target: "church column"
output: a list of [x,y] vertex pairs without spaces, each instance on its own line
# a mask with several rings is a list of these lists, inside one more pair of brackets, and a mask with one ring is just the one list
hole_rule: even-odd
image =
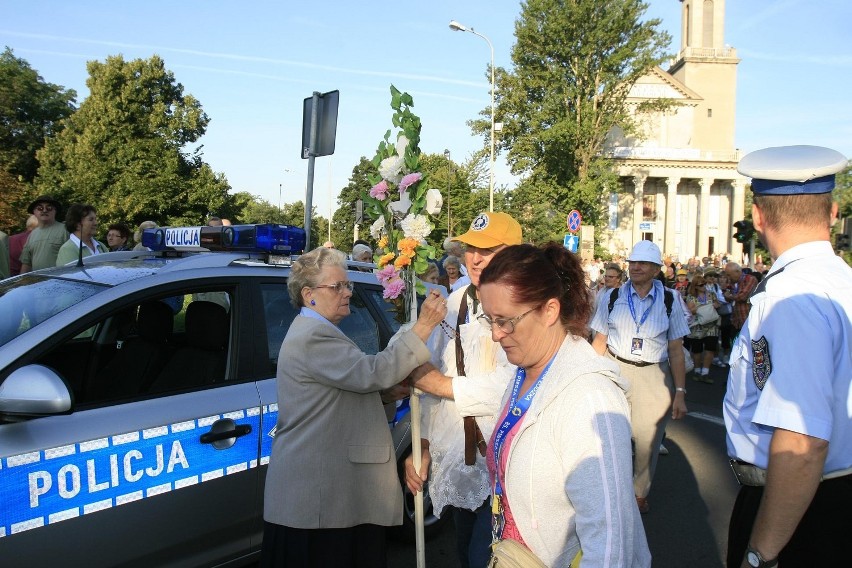
[[633,246],[641,240],[642,240],[642,234],[640,229],[640,225],[643,220],[643,207],[644,185],[647,178],[646,176],[637,176],[633,178],[635,188],[634,193],[633,224]]
[[698,256],[703,257],[708,255],[708,235],[709,213],[710,190],[714,180],[713,179],[701,178],[700,183],[699,218],[698,233],[698,240],[696,250]]
[[732,238],[735,231],[733,228],[733,222],[745,219],[745,185],[746,183],[744,179],[731,180],[731,184],[733,188],[731,208],[730,207],[731,217],[728,222],[729,240],[728,252],[740,251],[742,245]]
[[675,232],[677,211],[676,207],[677,189],[680,179],[676,177],[670,177],[665,180],[667,186],[667,190],[665,220],[664,247],[664,255],[674,254],[676,247],[676,236]]

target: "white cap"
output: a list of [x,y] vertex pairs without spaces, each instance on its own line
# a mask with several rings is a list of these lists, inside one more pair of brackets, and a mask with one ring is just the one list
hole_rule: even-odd
[[662,266],[662,256],[659,247],[651,241],[643,240],[636,244],[627,260],[630,262],[650,262]]
[[828,148],[816,146],[798,145],[766,148],[749,153],[741,159],[737,169],[739,173],[752,178],[753,193],[767,195],[818,194],[831,192],[835,184],[835,174],[846,168],[847,160],[841,153]]

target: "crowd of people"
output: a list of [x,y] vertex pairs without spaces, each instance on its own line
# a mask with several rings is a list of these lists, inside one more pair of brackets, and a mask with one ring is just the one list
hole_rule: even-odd
[[[290,328],[279,363],[279,429],[295,433],[275,442],[272,463],[289,451],[296,456],[319,443],[338,449],[321,464],[292,459],[268,472],[266,504],[267,534],[262,565],[274,567],[282,552],[300,559],[299,565],[383,566],[381,537],[373,524],[393,524],[393,520],[376,521],[377,503],[396,506],[398,498],[377,482],[374,489],[349,482],[349,477],[393,468],[389,433],[372,440],[367,460],[362,439],[332,438],[318,416],[301,416],[309,405],[287,402],[300,396],[358,401],[349,411],[380,416],[383,390],[409,370],[408,381],[424,392],[420,470],[412,456],[405,461],[405,481],[412,492],[422,491],[427,480],[435,513],[454,518],[460,566],[481,568],[502,549],[531,565],[602,567],[646,567],[652,564],[641,515],[651,510],[647,498],[667,420],[686,416],[686,362],[694,362],[694,380],[706,381],[710,364],[731,365],[724,411],[731,462],[741,487],[730,525],[727,566],[762,568],[830,563],[850,550],[843,532],[852,500],[852,420],[847,409],[852,369],[852,271],[833,254],[827,235],[838,207],[829,198],[834,177],[847,163],[831,155],[831,164],[801,163],[783,151],[786,168],[776,163],[740,169],[753,181],[755,229],[769,248],[774,264],[767,273],[751,272],[726,258],[691,259],[683,266],[664,258],[654,242],[639,241],[624,263],[581,262],[560,244],[523,245],[521,226],[506,213],[481,213],[467,232],[451,239],[467,247],[455,254],[449,249],[433,270],[446,269],[449,296],[431,291],[415,327],[377,356],[359,354],[352,343],[338,369],[328,366],[347,340],[334,325],[348,310],[349,286],[341,269],[302,283],[290,291],[306,320]],[[380,379],[372,371],[378,361],[393,360],[401,349],[410,350],[406,363]],[[329,355],[316,370],[312,347],[304,344],[303,326],[323,333],[316,343]],[[453,288],[455,257],[463,258],[469,283]],[[354,361],[372,366],[366,377],[348,376]],[[796,327],[804,324],[819,348],[804,345]],[[345,482],[325,482],[324,472],[338,466]],[[817,264],[832,272],[831,284],[815,276]],[[322,316],[320,301],[332,303],[334,317]],[[798,181],[762,183],[761,176]],[[357,497],[359,505],[334,513]],[[299,503],[300,518],[286,510]]]
[[[110,252],[145,249],[141,242],[142,230],[159,226],[155,221],[143,221],[134,233],[126,223],[113,223],[108,226],[102,240],[98,240],[99,226],[96,207],[86,204],[72,204],[65,212],[61,203],[50,195],[41,195],[31,202],[27,208],[26,230],[9,236],[0,230],[0,279],[36,270],[68,264],[80,258]],[[210,226],[230,225],[230,221],[212,215],[206,223]]]
[[[752,178],[754,227],[774,259],[772,268],[750,271],[722,255],[677,263],[650,241],[639,241],[623,262],[582,261],[558,243],[524,245],[520,223],[504,212],[481,212],[467,232],[444,242],[444,255],[424,277],[432,285],[416,319],[378,354],[366,354],[337,327],[349,314],[354,285],[347,278],[347,255],[328,243],[294,260],[288,286],[290,301],[300,311],[284,338],[277,371],[278,421],[265,485],[262,566],[386,566],[385,526],[402,523],[394,449],[383,406],[401,395],[409,384],[423,391],[420,470],[411,455],[404,463],[405,484],[416,494],[428,480],[435,514],[453,516],[461,567],[484,568],[494,552],[510,541],[530,565],[601,567],[649,567],[652,561],[641,516],[652,510],[648,498],[667,423],[687,416],[687,361],[694,363],[693,379],[707,383],[710,365],[731,366],[724,406],[728,455],[740,488],[729,526],[727,566],[759,568],[828,565],[852,552],[846,533],[852,497],[852,414],[848,411],[852,373],[852,270],[833,254],[828,236],[838,208],[831,198],[835,175],[848,164],[838,152],[815,147],[784,147],[755,152],[742,159],[739,172]],[[58,225],[59,203],[44,195],[29,206],[36,223],[19,258],[23,272],[82,253],[101,254],[95,208],[76,204]],[[372,247],[356,241],[349,257],[371,271]],[[111,225],[106,238],[111,247],[128,247],[128,232]]]

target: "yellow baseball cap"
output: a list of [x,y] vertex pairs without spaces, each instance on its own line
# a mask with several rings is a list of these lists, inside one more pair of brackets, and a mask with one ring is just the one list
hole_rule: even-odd
[[466,233],[452,238],[453,241],[458,241],[479,248],[490,248],[502,245],[517,245],[522,244],[522,233],[520,224],[506,213],[498,212],[483,212],[476,217],[471,224],[470,228]]

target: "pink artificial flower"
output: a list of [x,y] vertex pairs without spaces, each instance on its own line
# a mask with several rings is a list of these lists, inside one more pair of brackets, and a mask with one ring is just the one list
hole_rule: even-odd
[[391,280],[398,277],[397,271],[394,267],[392,263],[390,263],[380,270],[376,272],[376,276],[378,281],[384,285]]
[[386,299],[396,299],[405,289],[405,284],[403,280],[399,278],[395,278],[386,283],[384,287],[383,298]]
[[418,182],[422,177],[422,173],[416,172],[405,175],[402,179],[399,184],[399,188],[400,192],[406,191],[413,184]]
[[380,182],[372,187],[369,193],[371,197],[377,199],[382,200],[386,200],[389,190],[388,184],[384,179]]

